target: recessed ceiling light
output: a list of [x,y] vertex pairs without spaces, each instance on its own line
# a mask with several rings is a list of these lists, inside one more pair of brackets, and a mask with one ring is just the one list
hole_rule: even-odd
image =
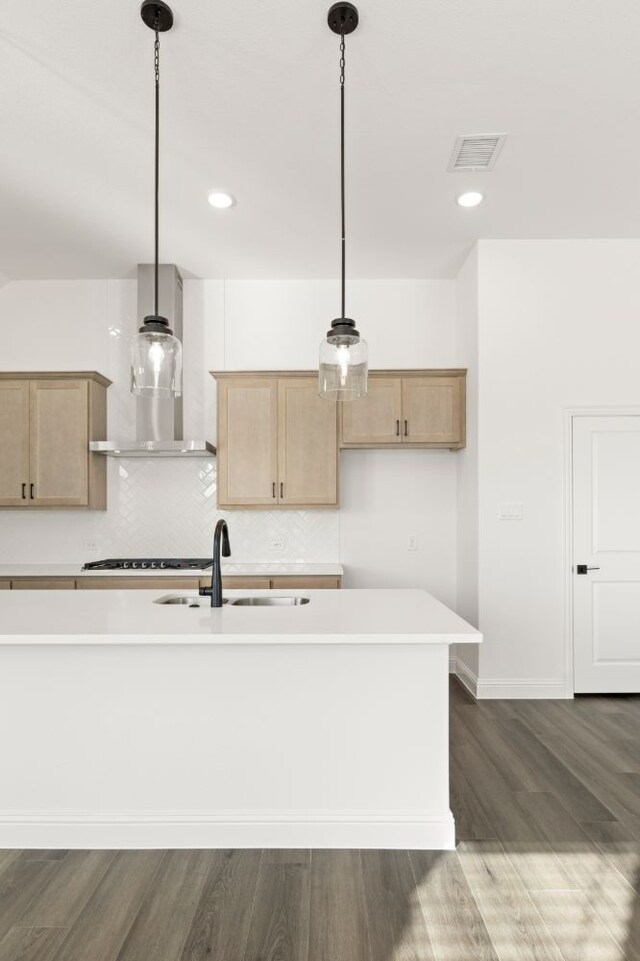
[[479,205],[483,200],[483,194],[476,191],[470,191],[459,195],[456,202],[459,206],[467,208]]
[[208,202],[214,207],[218,209],[227,209],[235,204],[235,198],[229,193],[222,191],[212,191],[208,196]]

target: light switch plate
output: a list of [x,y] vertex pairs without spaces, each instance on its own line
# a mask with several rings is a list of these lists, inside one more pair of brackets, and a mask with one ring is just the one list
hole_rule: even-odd
[[499,509],[498,516],[500,520],[523,520],[523,504],[519,502],[504,502],[499,504]]

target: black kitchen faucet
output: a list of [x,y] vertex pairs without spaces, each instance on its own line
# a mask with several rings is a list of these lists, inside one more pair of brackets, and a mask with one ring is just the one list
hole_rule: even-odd
[[228,527],[225,519],[220,519],[217,523],[215,529],[213,543],[213,561],[211,581],[211,587],[199,588],[199,594],[203,596],[209,596],[211,599],[211,607],[222,607],[221,555],[227,557],[231,555]]

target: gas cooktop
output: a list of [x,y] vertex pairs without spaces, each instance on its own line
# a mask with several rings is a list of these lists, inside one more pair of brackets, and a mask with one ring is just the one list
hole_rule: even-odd
[[112,558],[92,562],[84,563],[82,570],[87,571],[138,570],[201,570],[212,566],[212,558],[203,558]]

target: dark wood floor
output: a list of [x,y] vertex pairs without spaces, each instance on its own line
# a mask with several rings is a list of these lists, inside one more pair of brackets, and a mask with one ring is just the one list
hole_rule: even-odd
[[452,801],[459,837],[457,852],[301,851],[46,851],[0,852],[0,961],[432,961],[615,961],[640,958],[640,697],[592,697],[566,701],[473,701],[452,681]]

